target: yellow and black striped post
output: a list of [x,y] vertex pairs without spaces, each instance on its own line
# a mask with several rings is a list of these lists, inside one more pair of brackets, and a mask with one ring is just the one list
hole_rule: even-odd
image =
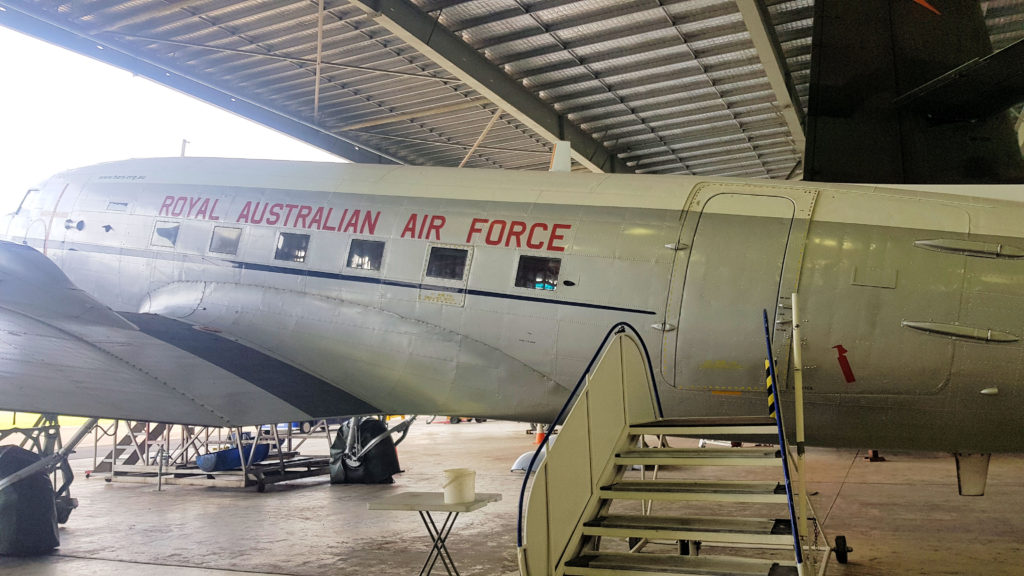
[[776,418],[776,410],[774,393],[772,383],[770,362],[767,358],[765,361],[765,377],[768,402],[768,412],[770,417]]

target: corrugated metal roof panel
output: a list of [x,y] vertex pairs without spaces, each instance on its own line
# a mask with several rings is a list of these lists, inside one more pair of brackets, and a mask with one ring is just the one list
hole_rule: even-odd
[[[735,0],[410,0],[440,28],[446,29],[580,130],[636,168],[649,173],[691,173],[786,177],[803,153],[796,148]],[[295,123],[409,163],[458,165],[479,138],[480,144],[467,166],[546,169],[551,145],[531,121],[505,113],[484,133],[498,106],[480,85],[463,81],[398,36],[364,8],[347,0],[326,0],[322,44],[317,43],[318,3],[305,0],[200,0],[166,3],[162,0],[66,0],[55,4],[41,0],[7,0],[94,41],[133,53],[168,70],[253,103]],[[764,0],[786,71],[802,106],[806,107],[814,0]],[[1024,0],[989,0],[982,2],[994,47],[1000,48],[1024,37]]]

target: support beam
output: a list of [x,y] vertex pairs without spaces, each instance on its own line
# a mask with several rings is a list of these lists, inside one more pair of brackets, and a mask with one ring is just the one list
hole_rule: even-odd
[[763,0],[744,1],[740,0],[737,5],[763,67],[771,88],[775,94],[779,112],[784,119],[791,133],[799,154],[803,155],[806,141],[804,130],[804,113],[794,85],[791,81],[776,35]]
[[332,129],[343,131],[352,131],[374,126],[396,123],[414,119],[454,112],[470,108],[483,108],[488,101],[484,98],[471,98],[462,102],[431,108],[417,110],[402,114],[392,114],[363,121],[333,127]]
[[503,112],[500,108],[494,112],[494,113],[487,125],[473,145],[467,152],[465,156],[458,166],[460,168],[464,167],[483,141],[487,136],[494,124],[496,122]]
[[318,23],[317,28],[317,47],[315,71],[314,92],[314,110],[313,115],[314,123],[319,123],[319,111],[320,89],[322,67],[324,12],[324,0],[319,0],[317,16]]
[[365,10],[374,21],[447,70],[499,107],[553,144],[560,140],[570,141],[572,148],[572,158],[594,172],[632,172],[626,163],[612,154],[602,145],[558,113],[438,23],[436,19],[425,13],[407,0],[351,0],[352,4]]

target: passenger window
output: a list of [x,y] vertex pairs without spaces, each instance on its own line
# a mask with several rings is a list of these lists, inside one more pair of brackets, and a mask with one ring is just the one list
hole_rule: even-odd
[[166,221],[157,221],[154,230],[151,241],[151,246],[158,247],[165,247],[172,248],[175,246],[180,227],[180,222]]
[[530,256],[523,255],[520,259],[514,286],[518,287],[542,290],[556,290],[557,283],[560,267],[560,259]]
[[302,234],[286,233],[281,232],[278,237],[275,259],[280,260],[298,262],[304,262],[307,252],[309,241],[309,235]]
[[464,249],[435,246],[431,247],[426,270],[426,276],[437,278],[455,280],[462,280],[464,277],[468,254],[468,250]]
[[239,243],[242,230],[241,228],[214,226],[213,233],[209,248],[210,252],[220,253],[233,255],[237,253]]
[[380,270],[385,244],[385,242],[381,241],[354,239],[351,242],[350,249],[347,261],[347,267],[352,268],[368,270]]

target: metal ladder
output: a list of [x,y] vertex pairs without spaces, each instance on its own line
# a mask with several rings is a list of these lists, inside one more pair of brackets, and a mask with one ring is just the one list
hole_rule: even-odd
[[[518,547],[520,571],[524,576],[701,575],[777,576],[810,574],[815,566],[804,563],[804,551],[825,552],[819,573],[824,573],[829,549],[814,518],[803,539],[797,528],[807,524],[808,501],[799,507],[789,472],[795,471],[780,418],[758,416],[663,419],[647,348],[637,331],[623,322],[610,331],[554,423],[563,424],[556,443],[540,445],[548,451],[531,484],[528,474],[521,493]],[[749,448],[672,447],[667,438],[712,438],[771,444]],[[669,465],[673,477],[657,477]],[[651,448],[644,439],[655,435],[658,439]],[[672,544],[669,553],[650,550]],[[774,398],[779,398],[772,365]],[[763,480],[757,470],[775,475]],[[654,478],[646,477],[652,467]]]
[[[92,472],[96,474],[109,472],[113,470],[114,465],[132,465],[140,463],[149,464],[150,453],[157,449],[159,441],[168,427],[163,423],[153,423],[141,421],[130,421],[127,433],[116,443],[108,454],[101,459]],[[112,434],[116,437],[117,433],[116,426]]]

